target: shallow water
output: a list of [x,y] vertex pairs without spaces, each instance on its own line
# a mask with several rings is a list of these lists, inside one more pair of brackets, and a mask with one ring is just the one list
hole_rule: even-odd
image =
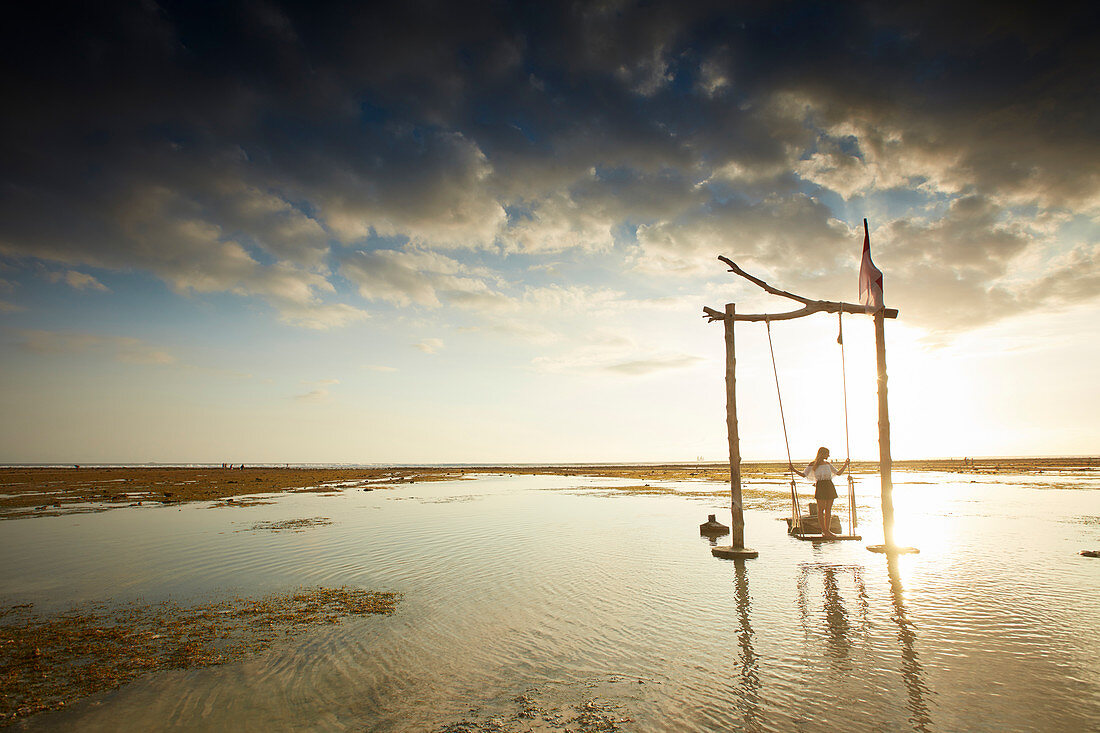
[[[860,530],[866,541],[816,545],[787,538],[778,501],[748,501],[746,537],[761,557],[737,563],[714,559],[696,527],[711,513],[728,522],[727,502],[714,498],[609,494],[605,488],[632,482],[552,476],[498,476],[324,495],[284,494],[261,506],[210,509],[203,505],[152,507],[0,522],[0,601],[9,604],[33,601],[41,612],[95,600],[204,601],[227,595],[259,595],[305,585],[345,585],[404,593],[395,615],[354,619],[310,633],[243,663],[153,675],[118,690],[24,722],[27,729],[183,729],[433,731],[463,720],[515,731],[559,729],[563,720],[516,719],[521,694],[568,719],[584,702],[595,701],[632,731],[960,731],[1071,731],[1100,730],[1100,560],[1079,557],[1079,549],[1100,548],[1100,484],[1095,477],[1049,475],[981,476],[902,472],[894,475],[898,541],[918,546],[922,553],[890,560],[863,548],[881,540],[876,480],[860,476]],[[293,532],[248,531],[255,523],[324,516],[334,523]]]

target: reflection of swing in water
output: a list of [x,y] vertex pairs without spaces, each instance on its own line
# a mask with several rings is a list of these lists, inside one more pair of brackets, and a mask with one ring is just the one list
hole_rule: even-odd
[[[839,330],[837,339],[841,353],[841,369],[844,411],[845,441],[847,458],[841,471],[847,470],[848,496],[848,534],[842,534],[841,520],[826,509],[826,523],[822,524],[821,519],[818,515],[818,503],[810,503],[808,513],[804,515],[800,505],[795,478],[795,471],[792,463],[787,429],[773,344],[770,319],[765,321],[782,425],[790,475],[791,515],[787,520],[789,534],[803,540],[858,540],[863,539],[855,532],[857,526],[854,479],[850,470],[850,449],[845,357],[843,335],[843,312],[837,312]],[[828,484],[830,496],[835,496],[830,479]]]
[[[807,599],[810,575],[822,573],[822,592],[826,637],[831,655],[838,659],[848,657],[854,636],[857,632],[861,635],[867,632],[869,617],[869,598],[861,566],[842,565],[801,564],[799,568],[798,587],[798,603],[804,631],[811,635],[818,635],[819,623],[811,621],[812,612]],[[854,616],[845,604],[846,588],[842,581],[846,576],[850,576],[858,614]]]
[[914,624],[908,617],[904,602],[904,593],[897,556],[888,556],[888,569],[893,609],[892,620],[898,625],[898,638],[902,645],[901,653],[902,657],[901,672],[908,694],[908,706],[911,713],[909,720],[917,733],[927,733],[932,725],[931,713],[925,698],[930,692],[924,681],[923,671],[916,648],[916,634]]
[[753,630],[750,622],[751,602],[748,577],[744,560],[735,560],[735,594],[738,620],[737,637],[740,656],[738,695],[744,729],[752,731],[761,729],[760,686],[759,662],[753,646]]
[[[807,641],[815,644],[824,643],[828,657],[842,671],[848,671],[853,648],[858,648],[859,641],[874,631],[871,609],[872,603],[864,576],[864,568],[859,565],[840,565],[813,563],[803,563],[798,566],[797,587],[797,602],[803,631]],[[933,723],[927,698],[933,694],[927,684],[917,648],[916,626],[909,617],[904,601],[905,595],[897,557],[892,555],[888,557],[888,574],[890,618],[897,627],[896,639],[899,643],[901,681],[904,685],[909,716],[908,721],[916,733],[929,733]],[[820,586],[812,581],[819,574],[821,578]],[[876,593],[876,607],[883,598]],[[820,597],[820,605],[811,600]],[[820,587],[820,596],[815,593]]]

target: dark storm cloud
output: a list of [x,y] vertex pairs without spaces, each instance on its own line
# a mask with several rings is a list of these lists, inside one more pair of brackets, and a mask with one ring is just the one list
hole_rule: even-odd
[[[0,49],[6,114],[0,120],[0,251],[12,258],[149,271],[180,290],[227,291],[268,299],[290,321],[321,328],[366,316],[361,306],[331,302],[338,273],[368,298],[419,304],[494,302],[494,277],[472,277],[438,249],[536,253],[620,248],[644,269],[690,273],[710,266],[717,251],[748,259],[794,280],[851,273],[839,256],[858,234],[838,221],[820,194],[832,192],[846,198],[916,189],[948,205],[942,223],[934,210],[883,222],[881,241],[893,291],[927,325],[961,329],[1048,301],[1096,297],[1095,278],[1056,275],[1022,285],[1004,281],[1012,265],[1052,243],[1013,220],[1022,208],[1095,218],[1100,211],[1097,8],[1000,5],[994,14],[948,4],[750,3],[404,3],[385,5],[254,2],[31,4],[10,8]],[[932,309],[930,293],[943,291],[974,315],[969,320]],[[374,251],[371,234],[408,241],[411,249]]]

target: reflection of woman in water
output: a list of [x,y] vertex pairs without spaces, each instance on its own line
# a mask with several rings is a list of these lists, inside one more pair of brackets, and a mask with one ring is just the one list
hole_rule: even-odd
[[[820,447],[815,458],[802,473],[805,478],[812,478],[815,482],[815,497],[818,508],[818,516],[822,537],[831,538],[835,536],[831,531],[830,524],[832,503],[838,497],[832,478],[843,473],[848,467],[848,461],[838,470],[828,462],[829,450],[825,447]],[[794,467],[790,465],[790,471],[795,472]]]

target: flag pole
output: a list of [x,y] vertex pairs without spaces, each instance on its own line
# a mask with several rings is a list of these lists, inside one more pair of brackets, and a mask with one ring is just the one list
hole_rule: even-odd
[[[888,397],[885,334],[884,324],[885,318],[885,305],[880,301],[873,315],[875,331],[878,413],[879,451],[879,465],[884,544],[867,546],[868,551],[883,553],[914,553],[919,551],[912,547],[898,547],[894,540],[894,508],[892,494],[892,464]],[[868,220],[864,219],[865,235],[865,242],[869,242]]]
[[879,465],[884,541],[885,548],[894,548],[894,510],[892,496],[892,464],[887,389],[887,378],[885,346],[884,318],[881,309],[874,314],[876,349],[879,449]]

